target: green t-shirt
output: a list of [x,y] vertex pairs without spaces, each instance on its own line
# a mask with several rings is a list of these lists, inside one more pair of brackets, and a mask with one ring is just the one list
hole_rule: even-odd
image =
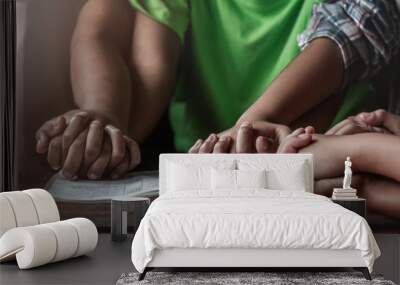
[[[130,0],[131,4],[139,11],[164,24],[177,33],[184,49],[184,59],[180,71],[176,92],[170,108],[170,118],[174,133],[176,150],[185,151],[199,138],[204,138],[212,132],[218,132],[232,127],[241,115],[263,92],[300,51],[297,42],[297,36],[306,29],[312,10],[312,6],[319,0],[168,0]],[[360,101],[364,92],[359,90],[355,99],[350,100],[353,105]],[[347,112],[341,112],[341,117],[346,116]]]

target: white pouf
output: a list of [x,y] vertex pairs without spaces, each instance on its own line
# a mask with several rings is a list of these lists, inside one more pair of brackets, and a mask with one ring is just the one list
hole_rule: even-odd
[[86,254],[95,249],[98,239],[98,235],[96,227],[90,220],[83,218],[74,218],[74,219],[26,227],[17,227],[6,232],[0,239],[0,261],[10,260],[16,257],[17,262],[20,269],[27,269],[62,260]]

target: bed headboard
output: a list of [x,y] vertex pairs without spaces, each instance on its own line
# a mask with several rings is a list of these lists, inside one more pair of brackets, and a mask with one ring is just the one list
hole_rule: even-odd
[[166,192],[167,178],[167,166],[168,162],[180,161],[185,160],[201,163],[215,162],[216,161],[221,160],[225,161],[230,160],[238,162],[239,161],[259,160],[265,161],[271,164],[278,163],[304,162],[305,167],[306,191],[312,193],[313,191],[314,180],[313,167],[313,158],[312,154],[189,154],[185,153],[179,154],[175,153],[173,154],[161,154],[159,158],[159,185],[160,195]]

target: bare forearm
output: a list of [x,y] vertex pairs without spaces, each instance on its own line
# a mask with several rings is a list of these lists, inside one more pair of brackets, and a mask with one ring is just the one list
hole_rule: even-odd
[[176,81],[177,68],[180,52],[180,43],[177,35],[165,26],[155,21],[149,17],[141,13],[137,13],[135,24],[135,30],[132,42],[131,69],[134,97],[133,95],[129,129],[131,134],[135,137],[137,141],[142,142],[149,134],[156,125],[167,108],[175,89]]
[[347,156],[351,156],[353,163],[353,171],[361,173],[370,173],[385,176],[400,181],[400,176],[398,169],[400,166],[400,158],[398,154],[400,151],[400,137],[392,135],[372,133],[364,133],[355,135],[339,136],[334,136],[314,135],[314,143],[302,149],[300,153],[313,153],[315,162],[315,175],[316,179],[320,179],[339,176],[343,175],[343,162]]
[[139,142],[143,142],[148,136],[157,124],[166,110],[168,106],[175,89],[176,83],[175,71],[161,70],[155,74],[154,71],[149,72],[145,69],[136,69],[136,74],[133,74],[133,92],[138,95],[132,98],[132,104],[129,128],[129,133]]
[[112,43],[110,43],[100,38],[79,39],[72,45],[71,52],[71,77],[74,96],[75,101],[79,108],[101,112],[110,117],[119,128],[126,129],[128,124],[132,92],[132,88],[129,70],[126,63]]
[[110,119],[113,124],[126,131],[128,123],[132,92],[129,65],[130,44],[134,27],[135,14],[128,1],[122,0],[111,1],[107,0],[88,0],[81,10],[71,42],[71,77],[74,96],[75,101],[79,108],[99,112]]
[[289,125],[303,114],[310,110],[322,102],[330,96],[338,92],[342,81],[343,73],[343,64],[340,51],[332,41],[323,38],[314,41],[302,52],[298,56],[273,82],[263,94],[242,116],[239,120],[239,122],[245,121],[266,120]]
[[367,199],[368,209],[374,212],[385,215],[400,219],[400,183],[394,180],[380,176],[370,176],[365,179],[360,194],[361,196]]
[[[363,174],[359,175],[354,175],[352,181],[352,186],[358,190],[357,193],[360,197],[367,199],[368,210],[377,213],[397,218],[400,218],[400,183],[391,179],[380,176],[368,174]],[[332,193],[333,188],[337,188],[342,187],[343,177],[334,177],[332,178],[328,178],[316,181],[314,185],[314,190],[316,194],[324,195],[330,197]]]

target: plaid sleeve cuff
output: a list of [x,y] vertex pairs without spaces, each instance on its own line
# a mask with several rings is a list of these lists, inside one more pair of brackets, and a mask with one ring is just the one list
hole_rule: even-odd
[[372,77],[385,65],[389,62],[398,51],[400,44],[400,18],[398,9],[395,1],[389,0],[367,0],[353,1],[349,0],[335,1],[330,0],[314,6],[313,11],[313,15],[308,27],[298,38],[299,46],[303,49],[312,41],[317,38],[325,37],[330,39],[335,42],[341,52],[344,66],[344,77],[342,86],[344,87],[352,82]]

